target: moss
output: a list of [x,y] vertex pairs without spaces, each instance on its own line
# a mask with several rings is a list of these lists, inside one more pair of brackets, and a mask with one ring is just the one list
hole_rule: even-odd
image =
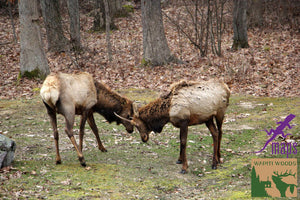
[[134,6],[130,5],[123,5],[124,10],[128,13],[133,13],[134,11]]
[[33,88],[32,91],[38,93],[40,90],[40,88]]
[[19,72],[16,83],[17,87],[20,83],[20,81],[22,77],[21,72]]
[[241,191],[234,191],[232,192],[230,197],[227,198],[232,199],[241,199],[250,198],[250,193],[246,194],[248,193]]
[[26,71],[22,73],[24,74],[20,73],[19,74],[18,78],[19,80],[23,77],[26,77],[30,79],[39,78],[43,80],[45,79],[47,75],[46,75],[40,71],[41,70],[37,68],[31,71]]
[[151,61],[147,61],[144,57],[141,62],[141,67],[143,67],[152,66],[152,65]]
[[117,12],[116,13],[114,16],[116,18],[128,17],[130,13],[133,13],[134,11],[134,7],[131,5],[123,5],[122,8],[123,9],[121,9]]
[[263,48],[265,49],[263,50],[267,52],[270,51],[270,46],[266,46]]

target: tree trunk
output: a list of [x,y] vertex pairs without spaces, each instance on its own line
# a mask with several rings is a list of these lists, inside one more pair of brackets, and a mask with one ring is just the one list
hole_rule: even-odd
[[248,8],[248,23],[249,27],[260,27],[264,24],[264,20],[263,16],[264,12],[264,0],[253,0],[248,2],[250,4]]
[[109,12],[110,12],[108,0],[102,0],[104,1],[105,9],[106,25],[106,39],[107,47],[108,59],[111,63],[112,59],[112,52],[110,38],[110,19]]
[[143,38],[143,52],[144,56],[142,64],[149,64],[152,66],[156,66],[165,64],[174,61],[175,57],[171,53],[166,40],[163,23],[162,19],[161,4],[161,0],[142,0],[141,4],[142,16]]
[[247,33],[247,17],[246,13],[247,9],[247,0],[234,0],[233,22],[233,27],[234,33],[232,49],[235,50],[239,49],[240,48],[247,48],[249,47]]
[[22,76],[26,76],[31,78],[35,77],[39,77],[43,79],[50,73],[49,68],[43,47],[40,32],[39,19],[37,5],[37,0],[23,0],[19,2],[19,6],[20,28],[20,70]]
[[78,0],[68,0],[67,2],[68,6],[68,10],[70,19],[70,33],[71,43],[73,47],[73,50],[78,51],[82,50],[81,49],[80,34],[80,22],[79,5]]
[[59,4],[59,0],[41,0],[41,6],[46,30],[48,45],[48,49],[49,51],[58,52],[64,51],[67,41],[63,33]]
[[[106,13],[105,9],[104,0],[95,0],[95,7],[96,13],[95,11],[94,25],[93,29],[94,31],[98,31],[105,30],[106,28]],[[117,29],[116,25],[114,23],[114,19],[118,12],[121,12],[122,8],[122,1],[120,0],[110,0],[108,2],[110,21],[109,26],[110,24],[110,29],[115,30]]]
[[104,22],[102,13],[100,12],[104,9],[101,9],[101,0],[94,0],[95,4],[95,8],[94,19],[93,31],[100,31],[103,26]]

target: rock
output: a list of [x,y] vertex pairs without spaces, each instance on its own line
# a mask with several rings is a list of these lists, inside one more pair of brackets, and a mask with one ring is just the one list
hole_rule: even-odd
[[14,159],[14,154],[16,147],[16,143],[14,141],[7,137],[1,134],[0,135],[0,169],[4,167],[10,166],[12,163]]

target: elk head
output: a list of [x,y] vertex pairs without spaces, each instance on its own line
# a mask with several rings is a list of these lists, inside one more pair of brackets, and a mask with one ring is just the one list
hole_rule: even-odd
[[130,102],[126,101],[126,105],[124,105],[122,111],[121,110],[119,117],[115,112],[114,114],[121,119],[121,123],[123,124],[125,128],[128,133],[132,133],[134,129],[134,127],[130,121],[131,116],[133,116],[133,106],[131,100]]
[[151,132],[144,121],[139,118],[138,108],[136,104],[134,102],[133,105],[133,109],[134,117],[131,119],[125,118],[125,117],[121,115],[121,116],[116,113],[113,113],[118,117],[124,122],[128,123],[132,126],[135,126],[138,130],[140,134],[141,138],[143,142],[147,142],[149,138],[149,133]]

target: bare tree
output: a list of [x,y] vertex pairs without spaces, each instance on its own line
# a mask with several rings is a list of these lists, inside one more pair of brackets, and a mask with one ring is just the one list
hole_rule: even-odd
[[261,27],[264,23],[264,16],[263,18],[264,10],[264,0],[250,0],[252,1],[248,1],[248,8],[247,12],[248,16],[248,26],[251,27]]
[[[93,30],[96,31],[105,30],[106,28],[106,12],[104,0],[95,0],[95,13]],[[121,14],[125,11],[124,10],[122,6],[122,0],[109,0],[108,3],[110,21],[109,26],[110,24],[110,29],[117,29],[116,25],[114,23],[114,18],[119,15],[123,15]]]
[[94,13],[95,11],[94,16],[93,32],[94,31],[100,31],[104,25],[104,18],[103,14],[105,13],[101,12],[101,11],[105,9],[101,8],[102,4],[100,3],[104,0],[94,0],[95,4]]
[[20,43],[21,47],[20,58],[20,70],[22,76],[27,76],[31,78],[36,77],[44,78],[50,73],[49,68],[43,47],[40,31],[39,21],[38,8],[37,0],[23,0],[19,2],[19,6],[20,28]]
[[67,40],[64,35],[61,20],[60,9],[58,0],[41,0],[41,6],[46,30],[48,45],[48,49],[49,51],[60,52],[65,50],[66,48]]
[[224,29],[223,17],[224,11],[224,6],[227,0],[214,0],[210,2],[208,2],[212,4],[211,7],[211,12],[210,29],[212,52],[220,56],[222,55],[221,46],[222,40],[222,36]]
[[153,66],[162,65],[174,61],[175,57],[171,53],[170,49],[169,49],[165,35],[163,23],[162,19],[161,2],[160,0],[142,0],[141,4],[142,16],[143,38],[143,42],[144,64],[147,63]]
[[206,56],[209,51],[210,51],[220,56],[221,54],[221,48],[222,36],[224,29],[223,14],[224,16],[224,7],[227,0],[183,0],[183,4],[185,7],[185,12],[181,16],[177,16],[177,20],[173,19],[172,17],[165,14],[167,17],[177,28],[199,51],[201,56]]
[[78,0],[68,0],[67,2],[69,15],[70,19],[70,33],[71,43],[73,47],[73,50],[78,51],[82,50],[81,49],[80,28],[80,22],[79,5]]
[[12,5],[10,4],[14,3],[9,0],[7,1],[8,5],[8,9],[10,18],[13,31],[13,35],[14,43],[17,43],[17,38],[15,28],[15,24],[13,19],[12,10]]
[[235,50],[239,49],[240,48],[248,48],[249,46],[248,42],[247,29],[247,13],[246,15],[247,7],[247,0],[234,0],[233,22],[233,29],[234,33],[232,49]]
[[110,18],[109,11],[110,13],[108,2],[108,0],[102,0],[104,1],[105,9],[106,26],[106,37],[107,49],[108,57],[109,61],[112,61],[112,52],[111,48],[110,35]]

